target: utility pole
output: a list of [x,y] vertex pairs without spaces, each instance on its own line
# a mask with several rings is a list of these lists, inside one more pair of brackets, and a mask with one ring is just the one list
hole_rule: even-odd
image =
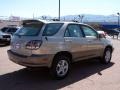
[[60,20],[60,0],[59,1],[59,22]]
[[119,12],[117,13],[118,17],[118,28],[120,28],[119,26],[120,24],[120,13]]
[[34,12],[33,14],[33,19],[35,19]]

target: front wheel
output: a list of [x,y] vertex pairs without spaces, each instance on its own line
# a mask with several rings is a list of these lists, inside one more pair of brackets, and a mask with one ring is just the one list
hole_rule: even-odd
[[52,78],[58,79],[62,79],[66,77],[69,72],[70,68],[70,59],[68,57],[64,56],[58,56],[60,57],[56,57],[53,62],[52,67],[50,69],[51,75],[54,77]]
[[110,63],[112,55],[112,50],[110,48],[106,48],[104,52],[104,54],[102,58],[101,57],[101,61],[103,64],[107,64]]

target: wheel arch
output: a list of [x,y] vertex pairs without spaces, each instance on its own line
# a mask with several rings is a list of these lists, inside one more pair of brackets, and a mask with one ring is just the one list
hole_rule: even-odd
[[52,61],[49,67],[51,67],[56,57],[57,58],[59,56],[63,55],[69,57],[71,64],[72,62],[72,54],[68,51],[59,51],[61,52],[57,52],[54,56]]
[[104,50],[104,51],[108,48],[110,48],[113,53],[113,47],[111,45],[107,45]]
[[53,59],[56,58],[56,57],[61,55],[69,57],[70,61],[72,61],[72,54],[70,52],[66,51],[60,51],[62,52],[57,52],[55,55]]

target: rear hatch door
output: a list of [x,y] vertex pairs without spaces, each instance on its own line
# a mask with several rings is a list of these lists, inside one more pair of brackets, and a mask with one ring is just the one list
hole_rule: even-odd
[[30,20],[27,20],[23,21],[23,27],[22,27],[18,30],[16,32],[13,36],[11,42],[11,50],[16,53],[20,55],[26,56],[30,56],[32,54],[32,50],[26,48],[26,44],[31,41],[34,40],[41,40],[42,37],[41,37],[40,33],[44,25],[44,23],[36,20],[37,21],[33,20],[34,21]]

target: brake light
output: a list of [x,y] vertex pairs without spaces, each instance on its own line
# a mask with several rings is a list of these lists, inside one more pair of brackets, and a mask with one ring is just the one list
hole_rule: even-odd
[[26,49],[34,50],[39,49],[42,43],[42,41],[40,40],[31,40],[33,41],[29,41],[26,45]]

